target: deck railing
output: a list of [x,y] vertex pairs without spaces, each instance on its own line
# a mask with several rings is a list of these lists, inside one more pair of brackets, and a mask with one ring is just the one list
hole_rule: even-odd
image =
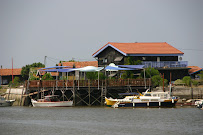
[[183,67],[187,67],[188,65],[188,61],[162,61],[158,62],[150,61],[143,61],[142,64],[145,65],[145,68],[151,67],[156,68],[168,68]]
[[41,81],[37,80],[29,81],[29,84],[26,80],[25,85],[27,89],[27,84],[30,88],[47,87],[79,87],[86,87],[90,86],[93,87],[104,86],[108,87],[121,86],[147,86],[151,85],[151,81],[150,79],[146,79],[144,82],[144,79],[107,79],[105,80],[99,80],[99,84],[98,81],[98,80],[79,80],[72,81],[74,80],[61,80],[55,81],[57,80],[47,80]]

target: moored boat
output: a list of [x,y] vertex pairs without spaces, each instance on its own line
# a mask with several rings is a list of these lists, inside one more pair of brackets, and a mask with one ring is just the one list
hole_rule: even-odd
[[0,96],[0,107],[12,106],[15,101],[16,100],[6,100],[4,97]]
[[197,100],[195,103],[195,104],[197,107],[198,108],[203,109],[203,100]]
[[[106,99],[106,104],[107,106],[111,106],[115,108],[120,107],[171,107],[175,106],[175,105],[178,100],[178,98],[176,97],[171,97],[169,92],[148,92],[148,90],[142,95],[130,96],[126,96],[126,97],[122,99],[117,99],[117,103],[116,100],[115,100],[107,98]],[[113,103],[114,102],[110,102],[112,104],[108,104],[109,102],[110,100],[115,102]]]
[[57,95],[48,95],[50,96],[45,96],[45,99],[38,99],[37,101],[33,99],[31,99],[31,100],[33,107],[68,107],[73,106],[73,101],[60,101],[57,97],[59,96]]

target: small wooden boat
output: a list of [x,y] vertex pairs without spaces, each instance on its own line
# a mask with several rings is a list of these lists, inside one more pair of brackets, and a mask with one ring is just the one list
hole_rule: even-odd
[[115,108],[120,107],[171,107],[175,106],[175,105],[178,100],[178,98],[176,97],[171,97],[169,92],[148,92],[148,90],[142,95],[126,96],[125,98],[121,99],[104,98],[106,102],[105,102],[107,106],[110,106]]
[[45,96],[45,99],[38,99],[37,101],[33,99],[31,99],[31,100],[33,107],[68,107],[73,106],[73,101],[61,101],[58,99],[58,95],[48,95],[50,96]]
[[0,107],[12,106],[15,101],[16,100],[6,100],[4,97],[0,96]]

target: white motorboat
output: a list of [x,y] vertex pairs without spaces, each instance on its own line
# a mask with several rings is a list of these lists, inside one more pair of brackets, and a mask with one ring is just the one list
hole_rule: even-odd
[[73,106],[73,101],[60,101],[57,97],[59,96],[57,95],[49,95],[44,97],[46,98],[44,99],[38,99],[37,101],[33,99],[31,99],[31,100],[33,107],[68,107]]
[[176,97],[171,97],[169,92],[148,92],[148,90],[142,95],[126,96],[125,98],[121,99],[117,99],[105,98],[106,102],[106,105],[109,106],[116,108],[119,107],[171,107],[175,106],[175,104],[178,100],[178,98]]
[[6,100],[4,97],[0,96],[0,107],[12,106],[15,101],[16,100]]
[[195,103],[195,104],[197,107],[198,108],[203,109],[203,99],[199,99],[201,100],[197,100]]

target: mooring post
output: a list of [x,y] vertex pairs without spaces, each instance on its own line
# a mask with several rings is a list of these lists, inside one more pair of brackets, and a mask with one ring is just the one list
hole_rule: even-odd
[[104,94],[103,87],[103,79],[102,81],[101,94],[101,106],[103,106],[103,98]]
[[193,93],[192,82],[190,82],[191,88],[191,99],[193,99]]
[[73,77],[73,106],[76,106],[76,101],[75,94],[76,96],[75,91],[74,78],[74,74]]
[[42,80],[40,80],[36,83],[38,83],[38,90],[37,97],[39,100],[39,96],[40,86],[40,81]]

